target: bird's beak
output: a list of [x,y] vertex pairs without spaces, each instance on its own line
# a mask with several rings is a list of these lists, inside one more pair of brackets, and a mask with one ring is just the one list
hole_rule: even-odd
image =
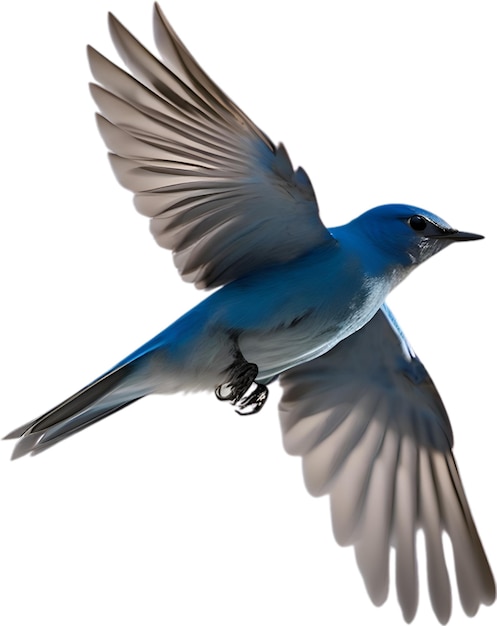
[[449,235],[448,238],[454,241],[464,241],[479,240],[484,238],[483,236],[478,234],[460,231],[456,231],[456,232]]
[[438,233],[434,237],[438,239],[445,240],[452,242],[466,241],[479,240],[484,238],[484,236],[478,234],[461,231],[453,230],[446,230],[446,231]]

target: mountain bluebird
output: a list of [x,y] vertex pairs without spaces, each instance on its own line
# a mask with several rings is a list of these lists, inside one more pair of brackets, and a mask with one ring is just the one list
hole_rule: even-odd
[[452,243],[480,239],[479,235],[457,231],[429,211],[405,205],[385,205],[368,211],[344,226],[328,229],[321,222],[312,185],[303,169],[294,170],[283,145],[276,146],[201,70],[156,5],[154,14],[155,38],[164,62],[151,55],[111,14],[110,29],[115,46],[132,74],[126,73],[90,47],[87,53],[96,82],[90,89],[99,109],[98,128],[110,152],[110,162],[119,181],[134,193],[136,208],[150,219],[151,231],[159,245],[173,251],[174,262],[183,278],[201,288],[218,290],[99,378],[39,418],[13,431],[8,437],[19,438],[13,456],[35,454],[149,394],[207,390],[234,404],[240,414],[260,411],[268,395],[268,384],[279,378],[284,391],[279,408],[285,448],[291,454],[302,455],[306,487],[312,495],[331,495],[333,530],[340,545],[352,545],[371,600],[379,606],[388,594],[390,546],[395,549],[397,595],[406,622],[413,620],[418,602],[416,531],[424,531],[431,603],[439,621],[445,624],[451,613],[451,592],[442,543],[443,531],[451,538],[461,604],[468,616],[495,599],[495,583],[467,503],[452,451],[453,439],[449,420],[436,388],[385,304],[386,295],[418,265]]

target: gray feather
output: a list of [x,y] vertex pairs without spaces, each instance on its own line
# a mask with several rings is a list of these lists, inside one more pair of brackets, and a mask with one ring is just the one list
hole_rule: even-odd
[[427,372],[406,341],[387,307],[383,306],[368,324],[321,357],[283,373],[280,378],[284,393],[279,407],[285,448],[289,453],[302,455],[305,483],[312,495],[330,494],[333,526],[336,538],[343,545],[354,544],[358,564],[370,596],[375,604],[382,604],[388,595],[390,547],[396,551],[395,577],[399,601],[406,621],[414,619],[418,602],[418,576],[416,556],[416,532],[421,528],[425,538],[429,589],[432,606],[440,622],[445,624],[451,615],[452,599],[442,537],[446,532],[452,543],[461,604],[468,615],[473,615],[481,604],[491,604],[495,598],[495,583],[474,524],[452,454],[452,430],[442,402]]
[[321,245],[334,241],[320,220],[316,201],[310,180],[301,168],[295,171],[283,146],[276,148],[262,131],[209,79],[187,50],[156,5],[154,17],[155,38],[165,63],[155,58],[111,15],[109,21],[111,35],[118,51],[132,75],[119,68],[92,48],[88,49],[90,65],[98,85],[91,85],[91,92],[101,112],[98,127],[111,153],[111,163],[119,183],[134,192],[137,210],[151,219],[151,231],[158,244],[173,251],[175,264],[184,279],[202,288],[210,288],[227,283],[248,273],[270,265],[286,263]]

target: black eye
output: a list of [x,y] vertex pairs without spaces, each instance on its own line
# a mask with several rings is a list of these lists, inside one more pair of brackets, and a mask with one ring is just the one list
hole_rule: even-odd
[[426,219],[419,215],[414,215],[408,219],[408,223],[413,230],[418,231],[422,231],[426,228],[427,224]]

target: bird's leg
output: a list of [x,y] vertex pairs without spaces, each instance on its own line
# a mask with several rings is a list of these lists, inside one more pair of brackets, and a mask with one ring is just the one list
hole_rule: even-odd
[[228,401],[237,406],[236,412],[243,415],[252,414],[258,412],[263,406],[268,396],[268,390],[265,385],[257,384],[255,389],[251,392],[247,393],[257,377],[258,371],[257,365],[247,361],[236,347],[234,362],[227,369],[228,377],[227,381],[220,385],[215,390],[215,394],[218,399],[222,401]]

